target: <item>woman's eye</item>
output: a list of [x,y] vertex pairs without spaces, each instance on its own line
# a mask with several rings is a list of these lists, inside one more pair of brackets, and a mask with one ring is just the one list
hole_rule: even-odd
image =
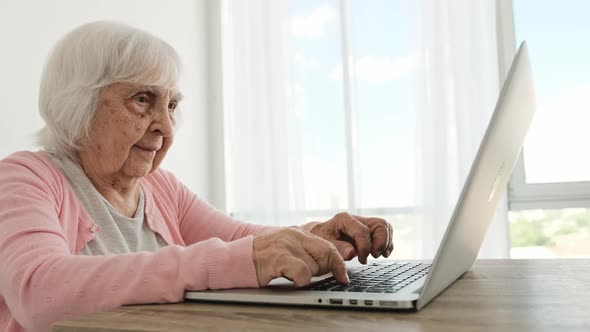
[[135,99],[136,101],[143,104],[149,102],[149,97],[145,94],[140,94],[135,97]]
[[168,106],[168,107],[170,111],[174,111],[175,110],[177,106],[177,102],[170,102]]

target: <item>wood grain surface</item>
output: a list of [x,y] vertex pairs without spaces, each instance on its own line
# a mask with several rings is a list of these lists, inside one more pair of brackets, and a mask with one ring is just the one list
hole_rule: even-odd
[[53,326],[53,332],[88,331],[443,331],[590,331],[590,259],[556,259],[552,260],[480,260],[462,277],[420,312],[380,312],[304,307],[285,307],[254,305],[188,303],[130,306],[58,323]]

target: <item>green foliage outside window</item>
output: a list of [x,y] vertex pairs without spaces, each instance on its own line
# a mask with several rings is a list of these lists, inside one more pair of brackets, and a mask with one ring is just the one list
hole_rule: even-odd
[[564,209],[562,210],[541,210],[521,211],[511,212],[509,216],[511,223],[511,237],[512,247],[532,247],[536,246],[549,247],[554,246],[557,240],[561,237],[568,236],[574,238],[578,235],[582,236],[586,234],[590,233],[590,209]]

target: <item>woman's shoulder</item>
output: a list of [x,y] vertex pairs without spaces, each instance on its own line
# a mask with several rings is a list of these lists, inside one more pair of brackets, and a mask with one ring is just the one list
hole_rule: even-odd
[[42,192],[46,197],[52,197],[57,205],[61,201],[66,181],[60,171],[53,164],[45,152],[41,151],[36,152],[26,151],[21,151],[12,154],[4,159],[0,160],[0,192],[9,193],[26,192],[29,196],[31,192]]
[[168,195],[172,194],[176,194],[182,189],[183,185],[181,181],[171,172],[161,168],[157,169],[143,178],[145,183],[155,191],[160,193],[164,192]]
[[38,151],[34,152],[30,151],[20,151],[12,154],[0,161],[0,177],[12,176],[22,174],[32,174],[36,175],[41,179],[45,179],[59,177],[59,173],[56,168],[51,162],[44,151]]
[[143,180],[144,189],[148,189],[155,196],[160,196],[160,198],[168,199],[172,199],[173,201],[190,199],[191,200],[198,196],[191,190],[177,177],[171,172],[161,168],[158,169],[144,177]]
[[178,180],[171,172],[161,168],[159,168],[144,177],[145,181],[151,184],[163,184],[170,185],[174,184],[179,181]]

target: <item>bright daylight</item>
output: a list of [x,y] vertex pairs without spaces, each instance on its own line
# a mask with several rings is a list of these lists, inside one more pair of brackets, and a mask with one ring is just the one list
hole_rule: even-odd
[[590,331],[590,153],[585,152],[590,138],[590,1],[584,0],[253,0],[0,0],[0,135],[0,332],[180,331],[408,331],[412,332],[501,331]]
[[[395,218],[400,241],[410,241],[416,222],[406,211],[411,211],[420,195],[417,153],[420,149],[419,100],[419,82],[423,63],[417,36],[407,16],[417,13],[417,5],[409,1],[374,1],[366,3],[352,1],[351,38],[353,63],[351,71],[355,88],[352,98],[357,120],[358,206],[365,209],[378,208],[389,211],[388,218]],[[590,155],[584,154],[584,141],[590,141],[584,128],[590,106],[589,81],[585,74],[590,72],[590,67],[584,59],[590,58],[590,49],[574,42],[581,31],[590,31],[590,26],[583,16],[572,15],[569,9],[556,10],[551,2],[514,1],[515,31],[517,41],[525,39],[536,46],[531,50],[537,86],[537,115],[527,138],[523,155],[526,184],[554,183],[563,187],[590,180]],[[346,207],[350,199],[347,195],[345,168],[341,167],[346,161],[342,79],[342,60],[339,42],[338,1],[325,2],[320,6],[314,1],[297,1],[292,19],[295,107],[303,123],[303,159],[306,190],[305,202],[314,209],[335,209]],[[510,255],[515,258],[586,257],[590,255],[590,217],[584,205],[574,204],[565,209],[556,209],[550,201],[533,209],[515,209],[510,212]],[[566,64],[552,61],[565,51],[570,59]],[[545,26],[546,19],[552,10],[555,15],[553,27]],[[402,253],[410,257],[418,253],[402,246]],[[587,7],[584,2],[573,2],[582,9]],[[449,195],[450,201],[456,198],[457,192]],[[365,35],[380,36],[368,40]],[[336,125],[324,126],[328,121]],[[383,40],[396,40],[388,44]]]

